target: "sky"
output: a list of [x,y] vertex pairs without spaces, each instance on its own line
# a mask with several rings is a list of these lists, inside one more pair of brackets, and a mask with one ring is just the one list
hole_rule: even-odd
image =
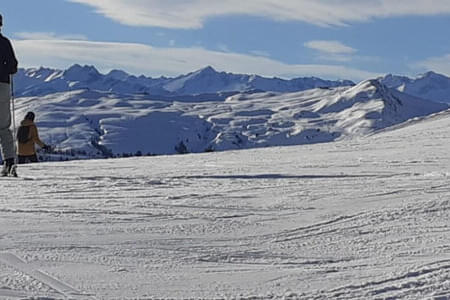
[[0,9],[3,19],[2,33],[11,39],[21,67],[47,67],[65,69],[74,64],[93,65],[103,73],[117,68],[132,74],[155,77],[182,75],[210,65],[220,71],[286,78],[314,76],[326,79],[348,79],[358,81],[390,73],[414,77],[429,70],[450,76],[450,36],[447,31],[450,26],[450,0],[166,0],[11,0],[2,2]]

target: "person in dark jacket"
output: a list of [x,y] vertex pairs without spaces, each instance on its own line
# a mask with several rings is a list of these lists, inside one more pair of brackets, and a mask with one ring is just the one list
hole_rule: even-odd
[[[33,163],[38,162],[38,159],[35,148],[35,144],[37,144],[46,151],[50,151],[51,147],[47,145],[40,140],[37,128],[34,122],[35,116],[34,112],[28,112],[25,117],[20,126],[18,132],[18,160],[19,164],[21,164],[29,162]],[[25,134],[25,137],[20,137],[19,134]]]
[[12,131],[10,130],[11,120],[11,75],[17,72],[18,63],[12,46],[10,41],[1,34],[1,29],[3,25],[3,18],[0,14],[0,137],[1,150],[3,161],[3,168],[1,172],[1,176],[16,175],[15,170],[15,155],[16,157]]

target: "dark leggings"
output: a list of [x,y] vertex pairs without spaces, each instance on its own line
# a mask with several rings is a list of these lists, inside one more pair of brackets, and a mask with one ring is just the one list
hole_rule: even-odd
[[29,162],[30,163],[37,163],[38,161],[37,155],[35,153],[34,155],[30,155],[26,156],[22,155],[18,155],[18,163],[20,164],[24,164]]

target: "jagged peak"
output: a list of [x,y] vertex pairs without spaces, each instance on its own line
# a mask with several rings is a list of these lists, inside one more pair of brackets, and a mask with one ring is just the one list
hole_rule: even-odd
[[432,79],[445,79],[450,80],[450,78],[442,74],[434,72],[435,71],[428,71],[428,72],[421,74],[416,78],[419,79],[425,79],[429,78]]
[[124,80],[130,77],[130,74],[122,70],[120,70],[114,69],[110,71],[106,76],[117,80]]
[[53,72],[54,71],[59,71],[55,69],[42,66],[39,67],[34,69],[34,70],[38,72],[43,71],[49,71]]
[[218,72],[211,66],[209,65],[205,67],[193,72],[192,74],[204,74],[208,75],[213,74],[217,74]]
[[86,65],[82,66],[78,64],[74,64],[65,71],[64,71],[63,75],[65,79],[76,81],[82,81],[90,79],[101,76],[101,74],[94,66],[90,66]]
[[371,89],[375,88],[376,89],[387,89],[387,87],[378,79],[367,79],[369,80],[365,80],[352,87],[352,89]]
[[99,74],[101,73],[92,65],[86,65],[82,66],[78,64],[75,64],[71,66],[64,72],[67,73],[78,72],[82,72]]
[[56,69],[50,68],[48,68],[46,67],[41,66],[37,68],[36,67],[32,68],[24,69],[24,72],[27,74],[34,74],[47,73],[57,72],[61,71]]
[[209,65],[205,67],[200,70],[207,71],[212,71],[216,72],[216,70],[210,65]]
[[378,79],[370,79],[363,81],[354,86],[350,88],[345,92],[348,97],[354,97],[358,94],[366,93],[369,98],[377,98],[388,99],[392,98],[392,93],[389,87],[384,84]]

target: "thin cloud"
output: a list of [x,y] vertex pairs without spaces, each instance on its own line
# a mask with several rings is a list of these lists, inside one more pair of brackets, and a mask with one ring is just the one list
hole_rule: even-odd
[[304,43],[305,47],[318,51],[316,57],[318,60],[325,61],[340,62],[340,63],[352,61],[357,50],[342,43],[343,42],[330,40],[314,40]]
[[59,35],[55,33],[51,32],[19,32],[14,34],[15,37],[19,39],[38,40],[87,40],[87,37],[83,35],[79,34],[69,34]]
[[261,50],[253,50],[249,52],[251,54],[257,56],[269,57],[271,56],[269,52]]
[[322,53],[337,55],[340,54],[352,54],[357,52],[357,50],[353,48],[346,45],[339,41],[317,40],[313,40],[315,41],[310,41],[305,43],[304,45],[309,48],[312,49],[316,50]]
[[357,62],[367,62],[374,63],[382,61],[379,57],[357,55],[358,50],[347,45],[339,41],[327,40],[315,40],[304,43],[305,47],[315,50],[317,52],[315,58],[320,61],[324,61],[342,63],[359,61]]
[[163,48],[140,44],[66,40],[46,39],[36,40],[14,40],[13,43],[22,67],[28,67],[45,66],[59,68],[66,68],[75,63],[95,65],[99,70],[106,72],[112,69],[121,69],[134,74],[144,74],[150,76],[174,76],[187,73],[210,65],[219,70],[236,73],[251,73],[266,76],[275,76],[289,78],[304,76],[314,76],[333,79],[345,79],[360,80],[375,77],[381,74],[337,65],[330,65],[310,64],[306,65],[294,64],[287,64],[270,58],[245,54],[207,50],[199,47],[185,48]]
[[217,47],[220,51],[225,52],[232,52],[226,44],[221,43],[220,44],[219,43]]
[[189,29],[202,27],[205,21],[209,18],[221,15],[245,15],[260,16],[279,21],[302,21],[321,26],[340,26],[355,22],[362,22],[377,18],[383,18],[412,15],[421,16],[450,14],[450,0],[432,0],[428,1],[420,0],[376,0],[371,1],[351,0],[267,0],[249,1],[233,0],[194,0],[188,1],[178,0],[68,0],[67,1],[88,5],[94,8],[96,12],[123,24],[134,26],[152,26],[170,28],[180,28]]

